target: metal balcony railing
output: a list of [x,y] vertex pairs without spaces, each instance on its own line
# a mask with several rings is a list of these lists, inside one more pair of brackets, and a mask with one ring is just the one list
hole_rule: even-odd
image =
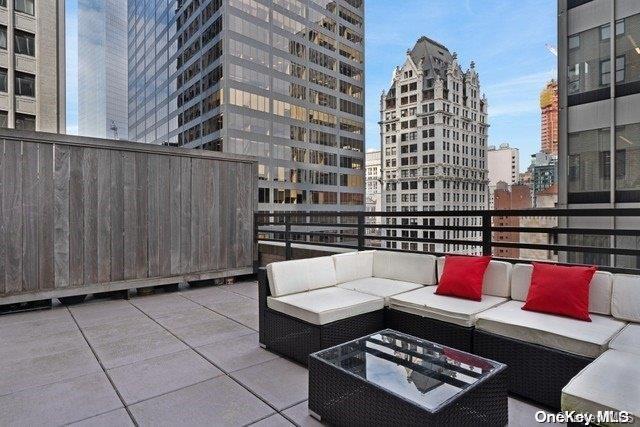
[[[440,247],[451,244],[469,249],[465,252],[492,255],[497,259],[515,262],[550,261],[555,259],[528,259],[500,256],[501,248],[545,251],[563,264],[597,264],[600,269],[617,273],[640,274],[640,226],[612,229],[601,224],[610,222],[614,217],[640,221],[640,209],[546,209],[395,212],[255,212],[254,235],[256,242],[276,242],[285,246],[286,259],[292,259],[292,246],[297,244],[358,250],[372,249],[416,252],[414,250],[386,247],[386,242],[430,244]],[[522,218],[554,218],[556,226],[521,226]],[[532,243],[518,237],[528,234],[547,235],[546,243]],[[580,218],[584,222],[595,224],[587,227],[566,226],[569,218],[574,222]],[[456,231],[467,232],[464,239],[437,236]],[[619,245],[618,238],[624,236],[632,239],[631,244]],[[595,237],[596,244],[583,244],[584,236]],[[407,235],[389,235],[388,230],[405,230]],[[439,256],[452,251],[422,250]],[[517,226],[506,225],[515,222]]]

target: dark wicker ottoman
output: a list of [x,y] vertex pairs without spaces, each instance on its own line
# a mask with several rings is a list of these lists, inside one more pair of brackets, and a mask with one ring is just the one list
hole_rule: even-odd
[[465,425],[502,426],[508,423],[508,408],[506,374],[506,365],[388,329],[309,355],[309,410],[312,415],[332,425],[384,425],[389,426],[422,425],[446,426]]

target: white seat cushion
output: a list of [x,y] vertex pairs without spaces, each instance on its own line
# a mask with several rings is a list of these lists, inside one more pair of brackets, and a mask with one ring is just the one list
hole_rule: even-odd
[[425,285],[432,285],[436,284],[436,257],[428,254],[413,253],[386,251],[375,251],[374,255],[373,274],[374,277],[383,278],[394,280],[417,283]]
[[634,275],[629,275],[617,274],[614,276],[612,298],[612,315],[617,318],[635,322],[640,322],[640,276]]
[[638,362],[640,362],[640,324],[629,324],[616,336],[611,341],[609,344],[609,348],[613,349],[637,354],[639,357]]
[[430,286],[394,296],[389,298],[389,307],[398,310],[463,326],[467,327],[474,326],[478,313],[505,302],[508,299],[487,295],[483,295],[481,301],[477,301],[434,294],[438,286]]
[[267,265],[267,273],[270,287],[271,295],[275,297],[337,285],[334,263],[330,256],[304,259],[278,262],[272,263]]
[[[611,301],[613,276],[610,272],[597,271],[594,275],[589,287],[589,312],[607,315],[611,315]],[[532,264],[517,264],[513,267],[511,286],[511,296],[512,300],[525,301],[529,290],[533,268]],[[562,286],[562,281],[559,277],[558,286]]]
[[519,301],[511,301],[481,313],[477,317],[476,328],[495,334],[576,354],[595,358],[605,351],[610,340],[623,328],[625,324],[609,316],[591,315],[591,322],[548,314],[522,310],[523,303]]
[[594,415],[599,411],[628,411],[634,417],[634,421],[631,425],[640,426],[640,359],[638,355],[614,350],[608,350],[585,368],[562,389],[561,406],[562,411],[575,411],[581,413],[585,412]]
[[268,307],[272,309],[313,324],[322,325],[354,316],[382,309],[384,308],[384,299],[359,292],[333,287],[329,287],[305,292],[287,295],[280,297],[268,297],[267,302]]
[[[510,297],[512,264],[507,262],[491,260],[484,275],[483,281],[482,294],[491,295],[499,297],[509,298]],[[438,279],[439,281],[444,270],[445,261],[445,257],[439,257],[437,261],[438,269]]]
[[359,252],[353,252],[334,255],[332,257],[335,266],[337,283],[341,283],[348,282],[364,278],[369,278],[373,276],[373,269],[374,251],[361,251]]
[[385,298],[385,304],[388,304],[388,297],[423,287],[422,285],[410,282],[406,282],[381,278],[369,277],[338,284],[337,287],[356,291]]

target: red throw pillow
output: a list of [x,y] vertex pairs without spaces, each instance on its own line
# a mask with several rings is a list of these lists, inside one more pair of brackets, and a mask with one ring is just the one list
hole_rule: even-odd
[[483,278],[491,258],[490,256],[446,256],[442,275],[435,293],[439,295],[453,296],[473,300],[480,301],[482,294]]
[[564,266],[540,263],[533,263],[533,271],[526,301],[522,309],[526,310],[560,315],[586,321],[591,321],[589,314],[589,291],[590,283],[596,271],[596,267]]

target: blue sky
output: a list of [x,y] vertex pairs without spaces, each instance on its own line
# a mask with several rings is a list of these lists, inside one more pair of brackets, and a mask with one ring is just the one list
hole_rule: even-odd
[[539,92],[547,81],[556,76],[556,58],[545,48],[545,44],[556,45],[556,2],[551,0],[437,0],[366,0],[366,39],[366,141],[368,149],[379,148],[379,99],[381,91],[389,86],[393,69],[405,61],[407,49],[412,47],[417,39],[423,35],[439,41],[458,54],[458,60],[465,69],[473,59],[480,77],[481,91],[487,95],[489,108],[489,145],[496,145],[505,142],[520,149],[521,169],[526,169],[529,163],[529,156],[540,149],[540,132]]

